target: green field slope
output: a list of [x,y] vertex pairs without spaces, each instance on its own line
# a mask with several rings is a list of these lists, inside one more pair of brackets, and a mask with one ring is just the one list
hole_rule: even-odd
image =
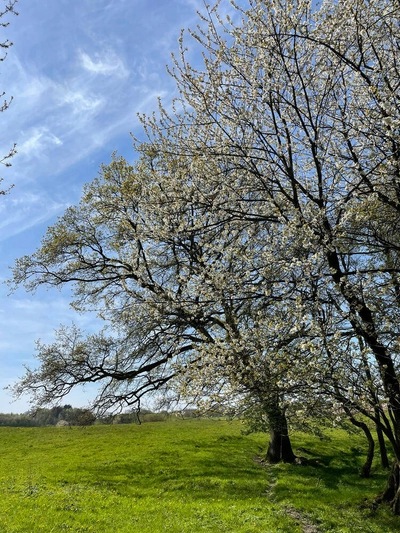
[[295,446],[301,446],[313,453],[312,466],[262,466],[255,459],[263,453],[266,443],[266,435],[242,436],[240,424],[214,420],[173,420],[164,422],[135,425],[96,426],[85,428],[0,428],[1,449],[0,462],[0,533],[94,532],[99,533],[199,533],[203,532],[234,533],[314,533],[330,531],[356,533],[400,531],[400,519],[392,516],[385,508],[372,514],[366,503],[383,488],[387,474],[376,467],[372,480],[361,480],[357,473],[363,458],[363,440],[349,440],[346,434],[339,431],[331,432],[331,440],[321,441],[302,436],[294,437]]

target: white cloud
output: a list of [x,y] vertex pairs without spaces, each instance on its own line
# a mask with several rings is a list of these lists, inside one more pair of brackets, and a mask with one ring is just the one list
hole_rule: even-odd
[[58,93],[60,104],[67,104],[71,106],[74,113],[85,113],[92,112],[98,109],[104,103],[104,99],[86,93],[83,91],[75,90],[66,91],[60,88]]
[[124,65],[121,59],[111,49],[103,52],[96,52],[92,58],[86,53],[81,51],[79,55],[80,63],[84,69],[94,74],[109,76],[116,76],[120,78],[125,78],[129,76],[129,72]]
[[31,156],[40,157],[44,150],[50,146],[60,146],[63,144],[61,140],[44,126],[31,128],[26,135],[27,139],[18,145],[18,153],[26,156],[33,157]]
[[7,202],[0,204],[1,221],[0,222],[0,242],[5,240],[12,236],[15,236],[33,227],[49,220],[61,213],[68,207],[67,203],[57,202],[46,194],[42,193],[23,192],[19,191],[18,193],[14,193],[7,198]]
[[19,83],[21,83],[20,88],[18,92],[18,100],[23,99],[27,99],[31,103],[33,101],[38,99],[48,90],[49,86],[50,80],[42,77],[37,77],[29,76],[27,72],[24,71],[22,66],[15,56],[14,61],[18,66],[18,71],[20,75]]

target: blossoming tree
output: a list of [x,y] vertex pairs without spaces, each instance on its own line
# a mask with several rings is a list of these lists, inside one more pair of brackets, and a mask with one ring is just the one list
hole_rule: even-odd
[[[218,16],[218,4],[208,10],[193,37],[203,50],[204,66],[195,68],[188,63],[184,40],[171,72],[180,93],[171,112],[160,106],[159,115],[141,118],[147,135],[145,144],[135,143],[141,158],[134,169],[118,158],[85,191],[80,206],[70,209],[48,232],[38,252],[15,263],[14,280],[32,290],[41,284],[58,286],[74,282],[77,309],[95,308],[110,323],[115,334],[83,338],[79,332],[62,330],[55,345],[39,347],[40,369],[28,372],[16,391],[33,390],[40,402],[63,396],[78,382],[106,380],[98,401],[106,406],[139,400],[144,392],[172,385],[188,396],[206,391],[219,396],[252,399],[265,407],[273,432],[279,434],[278,459],[287,439],[286,417],[331,408],[361,427],[360,415],[369,417],[390,440],[396,460],[400,462],[399,301],[400,139],[399,61],[400,5],[393,0],[359,0],[324,2],[318,7],[305,0],[249,0],[246,7],[237,4],[231,20]],[[383,496],[398,514],[400,509],[397,462],[387,491]]]

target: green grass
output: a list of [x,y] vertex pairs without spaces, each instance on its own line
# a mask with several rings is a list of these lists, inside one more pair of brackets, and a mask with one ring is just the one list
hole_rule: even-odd
[[400,520],[383,507],[374,514],[362,506],[365,498],[371,498],[383,489],[388,473],[376,470],[371,480],[360,480],[358,471],[363,459],[363,440],[340,431],[331,432],[332,441],[323,441],[305,436],[296,436],[293,444],[312,450],[317,462],[311,466],[302,467],[289,465],[261,466],[252,459],[261,455],[266,444],[266,435],[242,436],[240,424],[214,420],[172,420],[167,422],[149,423],[141,425],[95,426],[86,428],[0,428],[1,449],[0,462],[0,533],[94,532],[99,533],[199,533],[203,532],[234,533],[302,533],[305,524],[314,524],[319,532],[387,532],[400,531]]

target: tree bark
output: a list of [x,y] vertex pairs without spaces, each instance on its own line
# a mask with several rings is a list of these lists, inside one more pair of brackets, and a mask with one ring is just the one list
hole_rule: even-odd
[[288,434],[284,435],[281,435],[281,457],[283,462],[288,463],[294,463],[297,458],[297,457],[294,453],[292,448],[290,438]]
[[368,449],[366,461],[361,469],[360,474],[361,478],[369,478],[371,470],[372,462],[374,457],[375,443],[370,430],[366,423],[363,422],[356,419],[349,408],[346,404],[346,400],[340,392],[339,388],[336,383],[335,390],[337,397],[341,402],[343,408],[351,423],[356,427],[362,429],[367,439],[368,443]]
[[362,428],[367,438],[368,442],[368,451],[366,460],[360,472],[360,476],[363,478],[369,478],[370,476],[372,463],[374,455],[375,443],[371,433],[367,425],[362,423],[361,429]]
[[[382,429],[382,419],[380,411],[380,408],[378,408],[379,400],[377,392],[370,384],[369,389],[375,405],[374,407],[376,431],[379,445],[381,460],[381,466],[386,469],[389,469],[389,462],[387,454],[387,450]],[[365,345],[362,339],[359,336],[360,351],[362,355],[366,376],[369,383],[373,383],[372,375],[368,360],[364,352]],[[396,288],[396,294],[400,294],[400,293]],[[394,434],[393,439],[394,441]]]
[[376,429],[379,446],[381,459],[381,466],[386,469],[388,469],[390,465],[389,464],[389,460],[387,454],[387,450],[386,445],[381,427],[377,424],[376,425]]
[[281,461],[288,463],[292,463],[296,461],[296,456],[293,451],[288,431],[288,426],[286,417],[284,411],[277,406],[274,406],[273,413],[270,413],[271,428],[270,433],[270,439],[268,449],[266,456],[266,460],[271,463],[277,463]]
[[388,503],[395,515],[400,515],[400,462],[396,462],[393,466],[391,472],[386,489],[384,491],[381,495],[376,498],[375,503],[376,505],[382,503]]
[[270,434],[270,439],[267,453],[266,458],[268,462],[273,463],[279,463],[282,457],[281,448],[281,436],[280,432],[271,429]]
[[[332,273],[332,279],[337,285],[341,293],[347,302],[351,311],[354,316],[358,316],[359,320],[349,318],[354,331],[370,349],[378,366],[380,375],[387,400],[390,405],[393,421],[395,438],[397,443],[400,443],[400,384],[393,358],[384,343],[379,339],[379,330],[376,326],[373,313],[364,300],[362,294],[359,294],[357,288],[351,285],[342,269],[337,250],[327,250],[326,256]],[[331,236],[332,232],[328,219],[325,219],[324,223],[327,235]]]
[[361,478],[369,478],[370,476],[371,468],[374,455],[375,443],[371,433],[366,423],[357,420],[351,415],[349,411],[345,409],[346,413],[349,417],[350,420],[353,425],[363,430],[368,442],[368,449],[366,461],[361,469],[360,474]]

